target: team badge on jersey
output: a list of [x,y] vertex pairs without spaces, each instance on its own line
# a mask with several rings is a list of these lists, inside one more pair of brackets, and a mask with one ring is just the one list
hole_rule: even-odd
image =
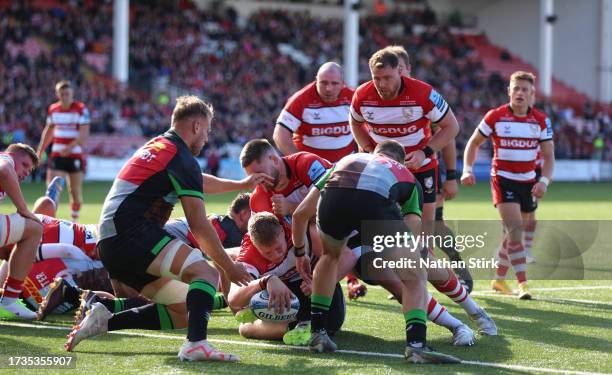
[[316,183],[321,176],[326,172],[326,168],[317,160],[315,160],[311,165],[307,173],[310,179],[313,183]]
[[434,180],[433,182],[433,177],[429,176],[425,178],[424,177],[423,183],[424,181],[424,186],[427,193],[431,193],[433,190],[433,186]]

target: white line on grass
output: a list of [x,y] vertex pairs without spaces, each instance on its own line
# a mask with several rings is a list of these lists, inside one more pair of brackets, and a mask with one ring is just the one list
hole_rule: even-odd
[[[597,285],[595,286],[587,286],[565,287],[560,287],[538,288],[530,288],[531,291],[560,291],[583,290],[589,290],[608,289],[612,290],[612,285]],[[486,290],[476,290],[472,292],[472,296],[476,293],[481,294],[485,294],[489,293],[493,294],[497,292]],[[372,288],[373,289],[385,289],[381,286],[377,285],[367,285],[368,289]]]
[[[521,371],[525,371],[547,373],[556,373],[578,375],[607,375],[604,373],[586,372],[578,371],[536,367],[517,365],[463,360],[461,364]],[[280,344],[275,344],[256,342],[239,341],[220,339],[209,339],[211,342],[234,345],[266,348],[308,350],[306,347],[291,346]],[[39,329],[48,329],[68,331],[72,328],[63,326],[48,325],[43,323],[39,324],[35,324],[12,322],[1,322],[0,326],[8,326]],[[185,340],[182,337],[171,335],[117,331],[109,332],[109,333],[118,335],[177,340]],[[403,359],[403,355],[399,354],[373,352],[350,350],[336,350],[337,353],[365,356],[381,357]]]
[[[552,302],[573,302],[594,305],[599,305],[612,306],[612,302],[580,299],[576,299],[558,298],[546,297],[537,296],[533,297],[533,301]],[[512,298],[517,299],[517,295],[509,295],[501,294],[493,292],[489,293],[478,292],[474,292],[470,295],[475,296],[497,297],[506,298]]]

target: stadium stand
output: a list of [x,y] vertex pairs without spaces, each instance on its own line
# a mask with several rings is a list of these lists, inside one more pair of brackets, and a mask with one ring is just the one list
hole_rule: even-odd
[[[215,11],[200,11],[190,1],[160,1],[155,5],[132,2],[130,33],[131,40],[130,59],[131,88],[122,87],[108,77],[112,44],[112,3],[49,1],[36,2],[0,2],[0,46],[2,53],[0,64],[0,127],[3,145],[20,140],[36,144],[42,130],[47,106],[54,101],[53,82],[68,77],[76,84],[75,97],[89,105],[92,116],[92,131],[102,136],[92,136],[86,147],[91,154],[103,156],[125,156],[141,138],[156,134],[166,127],[173,93],[191,92],[199,94],[212,101],[216,109],[215,129],[211,145],[218,147],[228,142],[242,144],[251,138],[271,136],[275,118],[289,95],[312,79],[319,64],[332,59],[340,60],[342,52],[342,23],[334,20],[315,18],[306,13],[263,9],[242,20],[232,8]],[[367,58],[375,50],[388,44],[403,44],[411,54],[413,75],[434,85],[453,107],[463,130],[457,139],[459,153],[485,110],[506,101],[505,80],[510,70],[524,67],[533,70],[514,56],[502,56],[504,51],[488,42],[485,36],[466,36],[456,33],[438,21],[429,8],[393,11],[361,18],[360,80],[368,79]],[[538,103],[554,120],[557,157],[612,160],[612,127],[610,113],[589,102],[587,97],[555,80],[553,100]]]

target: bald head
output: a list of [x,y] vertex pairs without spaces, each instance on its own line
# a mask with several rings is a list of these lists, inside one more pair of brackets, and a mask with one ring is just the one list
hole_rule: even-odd
[[316,88],[319,95],[324,102],[333,102],[337,100],[341,90],[344,86],[342,67],[338,63],[332,62],[327,62],[322,64],[317,73],[316,80]]

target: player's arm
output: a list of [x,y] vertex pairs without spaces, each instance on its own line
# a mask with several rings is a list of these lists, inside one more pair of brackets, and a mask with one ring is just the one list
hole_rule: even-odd
[[251,299],[253,295],[262,290],[263,285],[266,280],[262,280],[266,276],[251,281],[246,285],[239,285],[232,283],[228,295],[228,303],[229,307],[233,310],[240,310],[248,306]]
[[473,172],[473,166],[475,162],[478,150],[482,144],[488,139],[482,134],[480,129],[476,128],[474,132],[468,141],[466,147],[464,151],[464,160],[463,171],[461,179],[461,183],[468,186],[470,185],[474,185],[476,181]]
[[447,112],[441,120],[436,123],[439,129],[433,136],[428,144],[429,147],[435,152],[442,150],[444,147],[453,141],[459,132],[459,127],[458,122],[451,108],[449,107]]
[[41,159],[42,161],[42,155],[46,149],[51,143],[53,139],[53,124],[47,123],[44,128],[42,132],[41,139],[38,146],[37,151],[37,155],[40,161]]
[[203,190],[205,194],[216,194],[241,190],[253,190],[257,184],[262,183],[264,179],[269,178],[265,173],[256,173],[241,180],[233,180],[221,178],[208,174],[203,173],[202,176],[204,189]]
[[351,115],[349,115],[349,122],[352,135],[358,145],[359,149],[365,152],[372,152],[375,147],[372,143],[369,135],[367,129],[365,122],[360,122]]
[[290,130],[281,124],[277,123],[274,129],[273,135],[273,139],[277,147],[283,155],[290,155],[298,152],[292,138],[293,134]]
[[300,249],[305,247],[307,243],[306,236],[310,220],[316,216],[317,208],[317,203],[320,196],[320,192],[318,188],[312,188],[302,202],[297,207],[293,213],[292,218],[292,241],[297,252],[301,252]]
[[455,137],[447,145],[443,147],[441,152],[445,167],[446,167],[446,178],[443,184],[443,192],[445,200],[451,200],[456,196],[457,192],[456,169],[456,161],[457,157]]
[[544,161],[542,168],[542,175],[539,180],[532,189],[532,194],[537,198],[542,198],[546,192],[547,188],[551,181],[554,168],[555,161],[554,154],[554,144],[552,140],[546,140],[548,141],[541,142],[540,145],[541,150]]
[[226,254],[213,226],[206,218],[206,212],[203,200],[199,197],[184,195],[180,197],[182,206],[186,216],[189,227],[198,243],[206,249],[206,254],[208,254],[216,264],[220,266],[233,283],[246,284],[251,280],[250,276],[242,266],[233,262],[230,257]]
[[24,217],[32,219],[37,222],[40,222],[36,216],[30,212],[28,208],[19,185],[19,180],[16,172],[13,166],[7,161],[0,159],[0,185],[6,194],[11,200],[15,206],[19,214]]

